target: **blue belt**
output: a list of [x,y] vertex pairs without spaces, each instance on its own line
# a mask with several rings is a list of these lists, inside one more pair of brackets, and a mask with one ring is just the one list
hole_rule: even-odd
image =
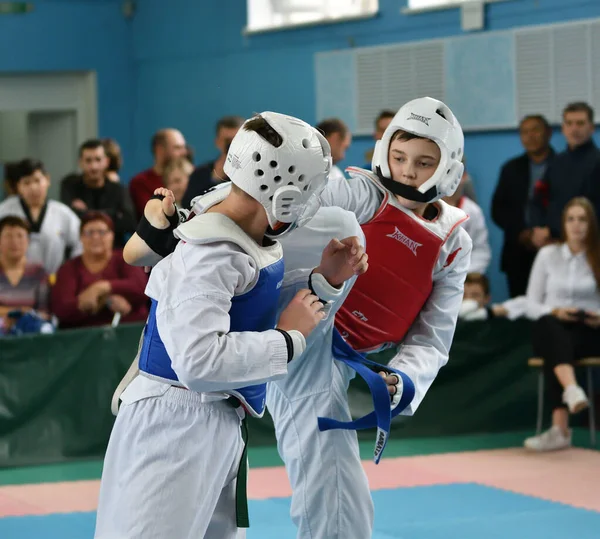
[[[374,453],[374,462],[378,464],[388,440],[391,427],[391,420],[405,410],[414,398],[415,390],[412,380],[404,373],[367,359],[365,356],[355,351],[344,340],[338,330],[334,328],[332,343],[332,352],[335,359],[344,363],[356,371],[366,382],[371,392],[374,406],[374,411],[358,419],[348,422],[342,422],[330,418],[318,417],[318,426],[320,431],[335,429],[359,430],[377,427],[377,434]],[[369,367],[375,367],[380,370],[392,372],[402,380],[403,390],[399,404],[392,410],[387,384],[381,376]]]

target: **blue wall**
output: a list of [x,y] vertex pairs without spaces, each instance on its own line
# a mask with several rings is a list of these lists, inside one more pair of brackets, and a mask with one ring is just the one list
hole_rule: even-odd
[[[241,35],[246,20],[245,1],[201,2],[194,0],[171,0],[170,5],[161,0],[141,0],[133,24],[133,50],[137,85],[134,120],[136,139],[135,161],[142,167],[150,161],[147,140],[155,129],[169,125],[179,126],[195,148],[199,162],[213,156],[213,125],[220,116],[227,114],[249,115],[254,112],[269,109],[290,113],[313,123],[316,119],[314,65],[314,52],[362,46],[445,37],[461,34],[459,13],[457,9],[406,16],[400,14],[401,1],[380,0],[380,15],[373,20],[320,26],[248,36]],[[487,30],[501,30],[523,25],[542,24],[600,16],[600,2],[593,0],[512,0],[487,6],[486,26]],[[478,198],[488,217],[490,201],[501,164],[508,158],[522,152],[516,132],[467,134],[466,151],[469,170],[474,178]],[[502,240],[502,232],[491,223],[490,230],[494,259],[490,274],[495,299],[502,299],[506,293],[505,279],[498,269],[498,255]],[[366,136],[355,139],[345,164],[363,164],[365,151],[373,144]],[[557,149],[564,148],[564,141],[558,133],[552,141]]]
[[[126,161],[123,177],[127,178],[150,163],[149,138],[156,129],[167,126],[179,127],[195,148],[198,162],[213,157],[213,125],[224,114],[249,115],[254,112],[269,109],[297,115],[311,123],[315,121],[314,53],[344,48],[445,37],[461,34],[459,10],[455,9],[410,16],[401,15],[402,0],[380,0],[380,14],[376,19],[246,36],[241,35],[246,19],[246,0],[138,0],[135,17],[129,22],[121,15],[120,0],[48,0],[35,2],[35,12],[21,16],[0,16],[0,71],[96,70],[98,74],[99,124],[101,136],[114,136],[122,144]],[[522,25],[545,24],[600,16],[600,2],[596,0],[512,0],[487,6],[486,26],[487,30],[500,30]],[[468,133],[466,149],[469,169],[475,179],[477,193],[484,210],[489,214],[489,204],[501,163],[521,150],[516,132]],[[346,164],[361,164],[372,141],[364,137],[356,139],[350,150]],[[495,298],[503,298],[506,288],[495,258],[490,272]],[[502,238],[501,232],[491,225],[492,246],[497,256]],[[552,141],[561,150],[565,141],[558,134]]]
[[[0,16],[0,73],[60,71],[97,71],[99,114],[99,136],[113,136],[118,139],[127,158],[133,155],[132,108],[134,72],[132,68],[131,25],[121,14],[121,2],[117,0],[47,0],[33,2],[34,10],[27,14]],[[136,168],[128,158],[126,171],[133,172]]]

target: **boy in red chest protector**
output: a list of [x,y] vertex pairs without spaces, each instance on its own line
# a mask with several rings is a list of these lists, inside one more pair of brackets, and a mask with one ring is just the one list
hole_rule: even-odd
[[[372,270],[358,280],[336,318],[336,327],[355,351],[370,352],[402,341],[430,298],[435,302],[441,288],[453,277],[451,268],[456,268],[469,259],[471,244],[466,233],[458,226],[468,218],[464,212],[443,202],[440,198],[454,193],[459,184],[463,169],[462,160],[464,141],[462,129],[448,107],[441,102],[430,98],[421,98],[410,102],[399,110],[375,148],[372,172],[356,168],[347,169],[353,179],[347,182],[332,182],[323,197],[325,205],[340,206],[355,213],[365,234]],[[455,279],[454,296],[462,298],[465,273]],[[449,312],[446,321],[454,327],[457,314]]]
[[[464,136],[460,125],[446,104],[430,98],[421,98],[408,103],[399,110],[375,148],[372,171],[355,168],[348,169],[351,180],[330,180],[321,197],[323,206],[341,206],[355,214],[364,232],[370,270],[358,278],[335,316],[335,330],[323,336],[298,366],[293,381],[283,380],[268,385],[267,405],[274,420],[280,452],[293,488],[291,515],[298,528],[298,538],[339,538],[366,539],[372,536],[373,507],[366,477],[361,466],[355,429],[378,427],[374,461],[379,462],[389,431],[391,418],[398,414],[413,415],[441,367],[446,364],[462,300],[464,283],[470,262],[471,240],[460,224],[468,218],[463,211],[445,203],[441,198],[453,194],[460,182],[463,170]],[[376,411],[358,420],[351,421],[346,391],[350,380],[358,372],[371,387]],[[397,352],[386,368],[370,364],[364,354],[396,346]],[[336,361],[326,361],[332,354]]]

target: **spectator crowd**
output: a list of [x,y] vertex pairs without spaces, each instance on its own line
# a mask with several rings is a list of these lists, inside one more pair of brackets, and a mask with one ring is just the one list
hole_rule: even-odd
[[[510,299],[500,304],[490,304],[490,285],[486,276],[492,260],[485,215],[476,198],[476,182],[469,174],[466,160],[462,182],[454,195],[444,202],[463,209],[470,217],[463,225],[474,243],[460,319],[464,322],[499,317],[513,319],[523,316],[535,321],[532,338],[535,353],[544,359],[553,409],[552,429],[525,441],[530,450],[559,449],[571,445],[568,416],[586,408],[588,401],[572,370],[575,360],[586,355],[600,355],[600,249],[597,216],[600,206],[600,151],[593,141],[594,111],[587,103],[569,103],[562,112],[562,131],[568,147],[558,152],[551,146],[552,130],[545,117],[535,114],[523,117],[518,127],[523,153],[506,161],[499,172],[489,214],[504,235],[499,265],[507,280]],[[172,190],[179,205],[189,207],[191,200],[226,179],[222,168],[231,142],[244,119],[238,116],[225,116],[218,121],[215,130],[215,159],[195,166],[193,152],[180,131],[171,128],[158,131],[151,139],[152,164],[125,184],[120,175],[123,160],[118,143],[111,139],[85,141],[79,148],[79,168],[60,180],[60,201],[47,197],[51,179],[42,162],[31,156],[5,165],[5,198],[0,204],[0,329],[5,336],[70,328],[145,321],[149,307],[144,292],[147,276],[142,269],[125,265],[121,251],[133,231],[155,189],[164,186]],[[331,178],[346,178],[339,166],[352,142],[351,132],[340,118],[326,118],[317,125],[331,145],[333,161]],[[395,113],[384,109],[375,120],[374,139],[379,141]],[[368,152],[363,167],[370,168],[372,152]]]

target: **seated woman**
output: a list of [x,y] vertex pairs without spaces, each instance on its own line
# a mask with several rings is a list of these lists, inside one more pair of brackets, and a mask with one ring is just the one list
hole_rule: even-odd
[[529,318],[537,319],[533,329],[533,346],[535,355],[544,358],[547,392],[552,410],[552,426],[548,431],[525,440],[525,448],[537,451],[547,451],[568,448],[571,444],[571,432],[569,428],[569,415],[580,412],[590,406],[585,392],[577,383],[573,366],[574,361],[583,357],[600,355],[600,239],[597,220],[593,207],[587,199],[579,197],[570,201],[563,211],[562,226],[562,242],[543,247],[537,254],[530,277],[527,292],[527,306]]
[[0,219],[0,326],[5,334],[12,323],[7,316],[11,311],[27,312],[35,309],[41,314],[47,314],[49,296],[48,277],[44,269],[40,264],[32,263],[27,260],[27,252],[29,245],[29,229],[27,223],[21,218],[14,216],[8,216]]
[[29,261],[42,264],[49,274],[56,272],[64,260],[79,254],[81,250],[79,235],[80,219],[66,204],[48,198],[48,191],[50,184],[50,177],[46,172],[42,162],[31,159],[24,159],[11,167],[9,181],[17,196],[10,196],[0,204],[0,218],[9,215],[18,216],[27,222],[30,232],[29,250],[27,255]]
[[57,273],[56,282],[52,289],[52,306],[54,314],[58,317],[61,329],[77,327],[105,325],[110,324],[115,314],[120,313],[122,322],[145,321],[148,315],[147,298],[144,293],[147,278],[141,268],[130,266],[124,262],[121,250],[113,250],[114,226],[109,216],[101,212],[89,212],[82,217],[81,229],[82,255],[64,263]]

